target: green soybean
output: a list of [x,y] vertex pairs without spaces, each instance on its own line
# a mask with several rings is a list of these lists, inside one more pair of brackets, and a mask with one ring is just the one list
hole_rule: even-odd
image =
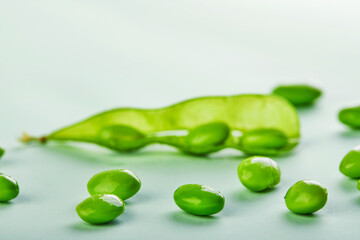
[[88,192],[92,195],[99,194],[113,194],[124,200],[128,199],[134,195],[138,192],[141,186],[141,182],[139,178],[135,174],[129,170],[123,169],[116,169],[112,170],[109,170],[98,173],[93,176],[89,181],[87,185]]
[[350,127],[355,129],[359,129],[360,127],[360,106],[356,106],[356,107],[345,108],[340,111],[338,115],[339,120],[344,124]]
[[207,154],[219,150],[220,147],[221,149],[223,144],[229,136],[229,127],[225,124],[221,122],[213,122],[215,123],[210,123],[199,126],[189,131],[189,133],[185,139],[187,147],[186,146],[186,151],[195,154],[200,154],[198,155]]
[[124,212],[125,205],[123,201],[115,195],[109,194],[96,194],[86,199],[77,206],[76,210],[81,219],[88,223],[93,224],[102,224],[110,222],[116,218]]
[[5,151],[5,150],[0,147],[0,158],[4,155]]
[[285,134],[279,130],[273,129],[256,129],[258,130],[249,131],[243,134],[240,140],[240,144],[242,145],[243,152],[250,154],[262,154],[271,155],[272,153],[276,153],[283,148],[288,144],[288,140]]
[[146,145],[145,137],[142,133],[131,127],[123,125],[110,125],[112,126],[107,126],[103,128],[99,131],[98,136],[99,141],[103,145],[115,150],[124,151],[133,151],[138,149]]
[[[277,154],[291,150],[297,145],[300,137],[298,114],[292,105],[283,98],[275,95],[238,95],[234,96],[210,97],[195,98],[162,108],[155,109],[120,108],[100,113],[77,123],[61,129],[39,138],[24,135],[22,142],[38,141],[42,143],[53,140],[60,141],[77,141],[91,143],[122,152],[134,151],[147,145],[159,143],[173,146],[184,152],[192,154],[206,154],[226,148],[230,148],[252,152],[256,154]],[[260,129],[275,129],[285,135],[287,141],[285,147],[280,147],[279,138],[274,146],[270,146],[272,141],[266,140],[266,151],[262,148],[243,149],[244,145],[239,142],[239,136]],[[262,133],[267,136],[272,134]]]
[[246,159],[241,162],[238,167],[238,176],[242,184],[249,190],[257,192],[266,190],[271,188],[278,184],[280,181],[281,174],[280,169],[277,163],[271,159],[266,157],[257,156],[253,156]]
[[290,187],[288,191],[285,196],[285,202],[288,209],[293,212],[299,214],[311,214],[323,208],[327,201],[328,194],[327,189],[317,182],[312,180],[301,180]]
[[358,146],[346,154],[344,158],[342,160],[339,168],[340,172],[347,176],[351,178],[360,178],[360,146]]
[[225,200],[224,196],[219,192],[210,187],[205,185],[191,184],[181,185],[175,192],[174,195],[174,200],[177,206],[184,211],[194,215],[205,216],[212,215],[220,212],[224,208]]
[[0,202],[6,202],[11,200],[17,197],[19,193],[19,186],[16,180],[11,177],[4,174],[0,173]]
[[308,85],[301,84],[297,85],[283,85],[276,87],[273,91],[273,93],[281,96],[285,98],[289,101],[294,105],[296,106],[309,105],[315,102],[315,100],[321,96],[322,92],[321,90],[315,87]]

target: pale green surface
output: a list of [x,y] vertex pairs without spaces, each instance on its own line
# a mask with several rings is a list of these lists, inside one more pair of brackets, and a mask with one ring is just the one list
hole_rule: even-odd
[[[351,149],[360,143],[360,132],[352,132],[336,120],[338,110],[359,98],[360,20],[358,1],[289,1],[285,0],[267,1],[224,1],[186,0],[176,4],[172,1],[95,1],[75,0],[10,1],[0,0],[0,117],[0,145],[7,150],[0,162],[0,170],[18,180],[21,190],[20,195],[9,204],[0,204],[0,225],[2,239],[110,239],[120,236],[124,239],[237,239],[347,239],[359,236],[360,194],[356,187],[356,181],[345,178],[338,169],[342,157]],[[72,146],[59,145],[23,147],[16,140],[23,130],[37,135],[82,119],[103,110],[122,106],[145,107],[159,107],[192,97],[215,94],[222,95],[244,93],[268,93],[275,86],[295,78],[320,87],[325,94],[312,109],[301,109],[302,141],[291,155],[276,158],[282,171],[282,180],[275,190],[265,194],[251,193],[242,186],[237,178],[238,152],[217,154],[211,158],[189,157],[167,148],[155,146],[134,154],[118,154],[93,147],[90,151]],[[115,223],[107,226],[89,226],[77,217],[75,206],[88,196],[86,185],[89,178],[97,172],[113,168],[125,168],[134,171],[142,181],[141,191],[127,202],[126,210]],[[227,198],[224,210],[213,218],[200,218],[184,214],[171,199],[176,187],[187,183],[207,184],[219,190]],[[327,205],[312,217],[296,216],[287,210],[283,198],[289,187],[300,179],[314,179],[328,188],[329,198]]]

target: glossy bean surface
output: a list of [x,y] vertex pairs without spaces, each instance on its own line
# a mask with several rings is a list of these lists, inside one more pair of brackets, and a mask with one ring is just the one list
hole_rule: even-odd
[[280,169],[277,163],[268,157],[254,156],[246,159],[241,162],[238,167],[238,176],[242,184],[247,188],[252,191],[259,192],[273,187],[279,183],[281,175]]
[[323,208],[327,201],[328,194],[327,189],[317,182],[312,180],[301,180],[290,187],[288,191],[285,196],[285,202],[288,209],[293,212],[299,214],[311,214]]
[[342,160],[339,167],[340,172],[347,176],[351,178],[360,178],[360,146],[357,147],[347,153]]
[[125,207],[124,203],[121,199],[114,195],[110,194],[96,194],[86,199],[77,206],[76,210],[81,219],[88,223],[93,224],[102,224],[107,223],[113,220],[123,213]]
[[113,170],[109,170],[98,173],[93,176],[89,181],[87,185],[88,192],[92,195],[99,194],[113,194],[124,200],[128,199],[134,195],[139,191],[141,186],[141,182],[139,178],[135,174],[129,170],[123,169],[115,169]]
[[322,95],[322,91],[319,89],[315,87],[309,85],[301,84],[296,84],[294,85],[285,85],[279,86],[273,90],[273,93],[281,96],[285,98],[289,101],[294,105],[296,106],[300,106],[309,105],[315,102],[317,98],[318,98]]
[[17,197],[19,193],[19,186],[16,180],[11,177],[4,174],[0,173],[0,202],[6,202],[11,200]]
[[186,212],[191,213],[189,214],[204,216],[211,215],[215,214],[219,212],[224,208],[225,200],[224,196],[219,192],[210,187],[205,185],[191,184],[181,185],[175,192],[174,195],[174,200],[178,207]]
[[350,127],[355,129],[359,129],[360,127],[360,106],[356,106],[356,107],[345,108],[340,111],[338,115],[339,120],[344,124]]

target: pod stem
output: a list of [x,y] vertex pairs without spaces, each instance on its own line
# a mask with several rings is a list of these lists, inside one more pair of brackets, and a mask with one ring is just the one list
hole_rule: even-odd
[[46,136],[40,137],[34,137],[29,135],[25,132],[23,133],[21,138],[19,138],[20,142],[26,143],[35,142],[46,143],[48,139]]

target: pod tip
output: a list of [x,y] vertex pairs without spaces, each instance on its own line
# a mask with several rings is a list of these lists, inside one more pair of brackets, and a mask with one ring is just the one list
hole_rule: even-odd
[[22,137],[19,138],[19,141],[24,143],[28,143],[33,141],[42,142],[40,143],[44,143],[48,140],[47,139],[46,137],[38,137],[40,138],[30,136],[30,135],[25,132],[23,132]]

